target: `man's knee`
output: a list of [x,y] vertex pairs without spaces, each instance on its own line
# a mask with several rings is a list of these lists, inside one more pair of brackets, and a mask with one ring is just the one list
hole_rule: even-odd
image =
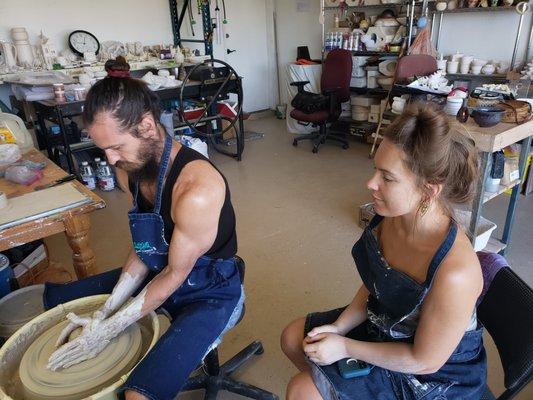
[[286,394],[286,400],[315,400],[322,399],[309,373],[304,372],[297,375],[292,378],[287,387]]
[[305,321],[303,317],[290,323],[283,331],[280,338],[280,344],[283,352],[288,356],[302,350],[303,333]]

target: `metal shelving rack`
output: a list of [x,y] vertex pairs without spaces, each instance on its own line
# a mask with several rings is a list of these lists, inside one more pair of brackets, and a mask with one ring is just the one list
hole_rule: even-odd
[[[431,36],[433,39],[433,33],[437,16],[439,20],[436,38],[434,42],[438,52],[442,29],[444,21],[444,15],[448,14],[471,13],[483,13],[490,14],[514,11],[519,15],[516,38],[515,40],[513,53],[510,62],[511,69],[515,68],[516,60],[520,38],[523,26],[524,15],[530,11],[530,7],[527,2],[521,2],[516,6],[481,7],[469,8],[456,8],[458,9],[439,11],[435,10],[432,14],[432,32]],[[522,13],[517,11],[522,3],[526,4],[525,5]],[[528,38],[527,50],[529,48],[531,37],[531,32]],[[472,77],[476,77],[478,75],[469,75]]]
[[187,7],[189,7],[192,0],[184,0],[178,15],[178,7],[177,0],[169,0],[169,4],[174,43],[175,46],[180,46],[184,43],[204,43],[205,54],[210,56],[213,60],[213,46],[212,42],[214,26],[213,25],[210,12],[209,2],[205,1],[199,2],[198,5],[200,8],[202,16],[203,34],[203,39],[185,39],[181,38],[181,28],[187,12]]
[[[408,23],[408,48],[410,47],[411,43],[414,24],[414,12],[415,8],[422,5],[423,1],[411,0],[403,0],[398,3],[372,5],[352,6],[347,7],[348,10],[376,10],[406,7],[406,11]],[[325,38],[325,11],[338,10],[339,6],[325,6],[325,1],[321,0],[321,18],[324,22],[322,25],[322,55],[324,58]],[[360,53],[373,53],[368,55],[391,55],[398,56],[398,53],[378,52],[357,52]],[[365,55],[367,54],[356,54],[359,55]]]

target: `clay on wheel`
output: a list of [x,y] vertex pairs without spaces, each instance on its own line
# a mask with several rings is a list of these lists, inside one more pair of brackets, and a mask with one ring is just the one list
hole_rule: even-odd
[[119,336],[111,341],[109,345],[96,357],[65,369],[54,371],[47,369],[46,365],[50,356],[55,350],[55,343],[62,329],[67,325],[67,320],[46,331],[32,343],[22,358],[19,368],[20,377],[23,387],[25,399],[30,400],[49,400],[53,399],[66,400],[82,399],[95,393],[108,386],[130,371],[140,358],[142,346],[142,337],[139,325],[134,324],[129,327]]

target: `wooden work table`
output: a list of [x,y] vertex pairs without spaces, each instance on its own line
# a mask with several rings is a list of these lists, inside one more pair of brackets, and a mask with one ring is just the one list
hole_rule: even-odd
[[[79,279],[95,273],[95,255],[89,244],[90,218],[90,213],[94,211],[105,207],[105,203],[102,199],[79,182],[75,180],[70,182],[78,190],[89,198],[91,202],[63,211],[54,213],[48,216],[25,222],[0,230],[0,252],[29,242],[47,237],[64,231],[68,242],[73,252],[73,264],[75,272]],[[25,160],[30,160],[36,162],[45,162],[46,166],[43,171],[44,175],[42,179],[29,186],[12,183],[3,178],[0,179],[0,190],[6,194],[10,202],[16,201],[16,197],[33,192],[36,186],[47,184],[69,175],[38,151],[34,149],[21,157]]]
[[516,143],[533,135],[533,120],[527,122],[522,124],[500,123],[493,127],[485,128],[479,127],[470,116],[466,124],[461,124],[465,129],[460,131],[467,136],[472,138],[475,141],[476,147],[480,152],[485,152],[492,153],[501,150],[507,146]]

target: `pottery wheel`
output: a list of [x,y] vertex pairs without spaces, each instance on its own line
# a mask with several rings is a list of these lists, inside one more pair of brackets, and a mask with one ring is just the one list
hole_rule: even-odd
[[32,343],[22,358],[19,368],[20,377],[26,400],[49,400],[53,399],[70,400],[80,399],[89,396],[110,385],[132,369],[140,357],[142,346],[142,339],[140,327],[136,324],[131,325],[119,336],[113,339],[107,347],[96,357],[65,369],[54,371],[45,368],[50,356],[55,350],[55,343],[62,329],[67,325],[68,321],[64,321],[46,331]]

